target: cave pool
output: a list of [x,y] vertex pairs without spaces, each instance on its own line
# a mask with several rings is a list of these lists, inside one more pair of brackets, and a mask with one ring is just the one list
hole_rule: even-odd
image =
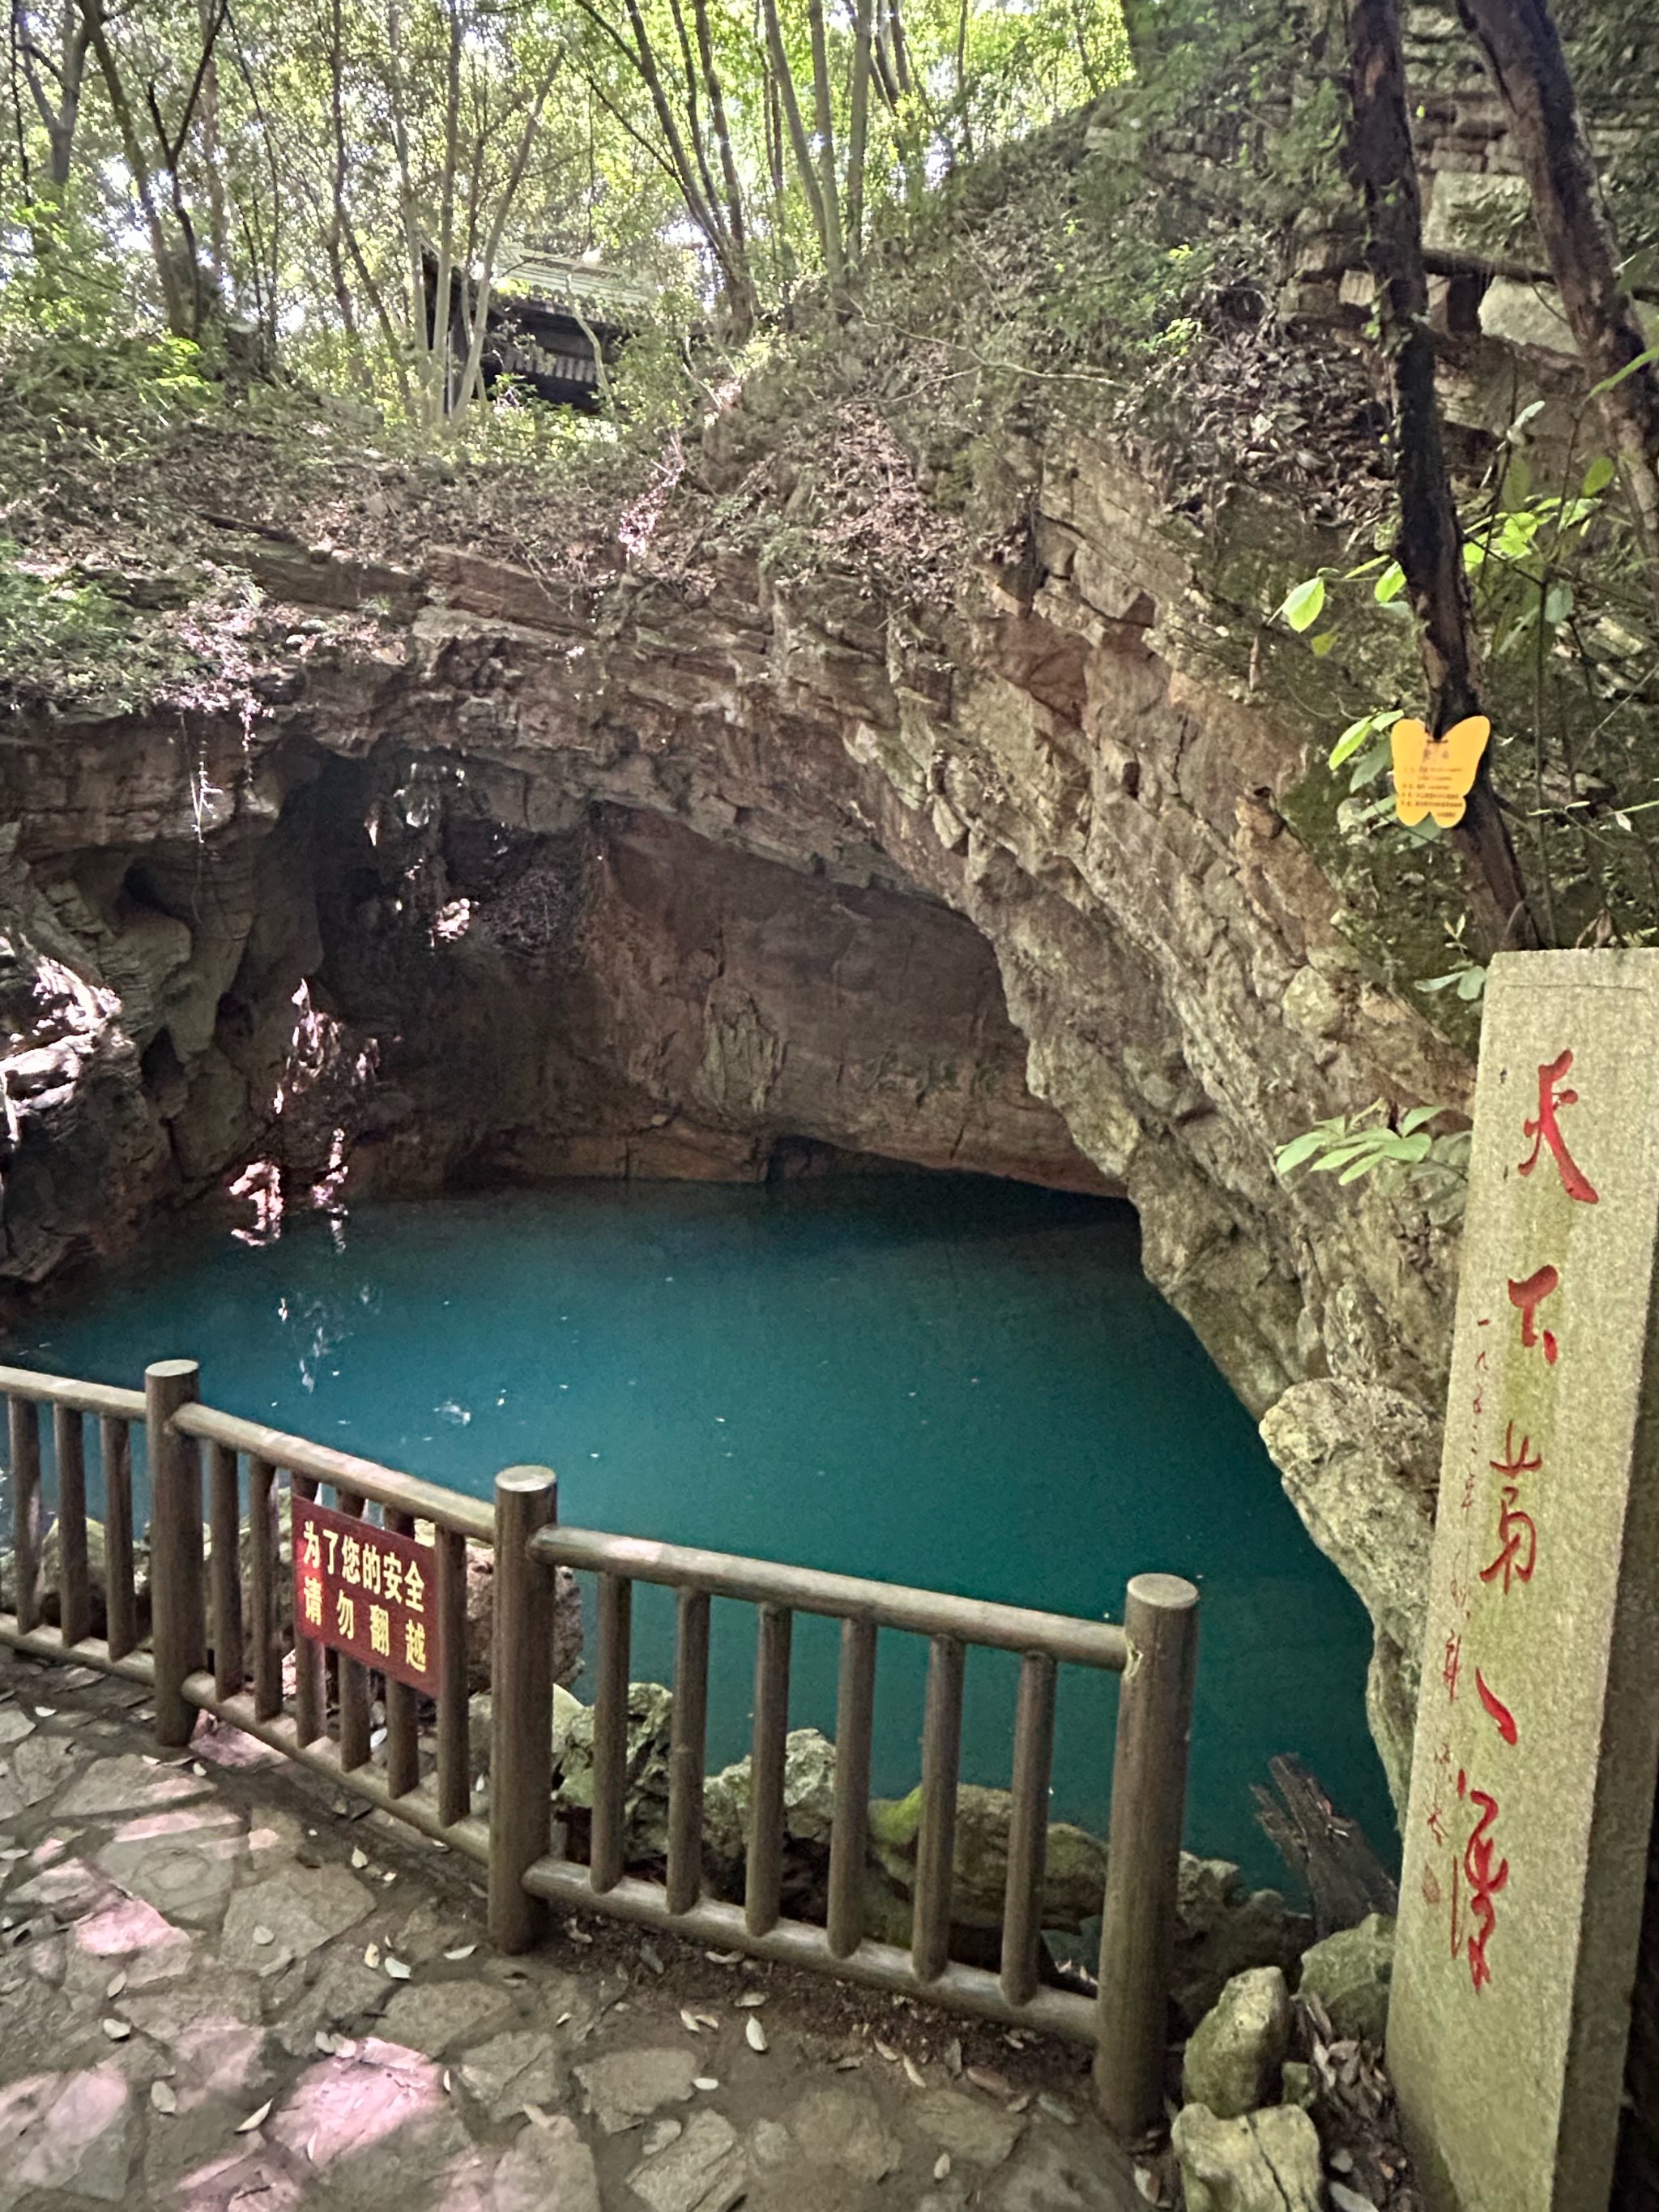
[[[1248,1416],[1184,1322],[1143,1279],[1130,1207],[979,1178],[902,1173],[748,1187],[592,1183],[356,1207],[343,1218],[307,1215],[259,1248],[199,1215],[154,1233],[137,1255],[27,1318],[0,1355],[17,1364],[135,1386],[148,1359],[198,1358],[210,1403],[484,1498],[501,1467],[531,1461],[557,1468],[563,1521],[1086,1615],[1119,1617],[1127,1576],[1159,1568],[1196,1579],[1203,1601],[1186,1840],[1191,1848],[1240,1860],[1254,1880],[1286,1886],[1286,1874],[1255,1823],[1250,1790],[1275,1752],[1298,1753],[1387,1858],[1397,1849],[1388,1792],[1364,1717],[1369,1628],[1360,1601],[1306,1535]],[[1062,1668],[1054,1775],[1055,1813],[1102,1826],[1109,1795],[1114,1680]],[[882,1632],[873,1789],[899,1795],[918,1778],[924,1644]],[[711,1769],[744,1753],[750,1707],[753,1608],[715,1604],[708,1732]],[[1006,1785],[1017,1660],[980,1650],[969,1656],[962,1778]],[[797,1617],[790,1723],[834,1731],[836,1626]],[[672,1678],[672,1594],[635,1588],[634,1677]]]

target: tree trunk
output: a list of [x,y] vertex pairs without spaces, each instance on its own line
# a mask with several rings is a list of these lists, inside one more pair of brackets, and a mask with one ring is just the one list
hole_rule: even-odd
[[1530,188],[1534,213],[1572,335],[1593,384],[1656,585],[1659,586],[1659,378],[1651,362],[1632,367],[1650,351],[1619,271],[1617,253],[1600,204],[1594,161],[1580,118],[1574,83],[1547,0],[1458,0],[1462,21],[1480,49],[1507,111],[1515,144]]
[[[1368,259],[1377,284],[1382,336],[1391,362],[1395,401],[1396,476],[1401,511],[1398,556],[1417,622],[1420,654],[1431,696],[1431,732],[1436,737],[1481,708],[1480,653],[1462,556],[1462,536],[1443,447],[1421,237],[1421,207],[1411,137],[1397,0],[1348,0],[1352,159],[1363,186],[1369,227]],[[1466,862],[1473,920],[1487,951],[1538,941],[1518,864],[1490,780],[1490,754],[1482,757],[1462,820],[1452,832]]]
[[872,40],[873,0],[854,0],[854,48],[849,102],[849,130],[847,194],[846,246],[849,260],[856,264],[862,257],[869,96],[872,70]]

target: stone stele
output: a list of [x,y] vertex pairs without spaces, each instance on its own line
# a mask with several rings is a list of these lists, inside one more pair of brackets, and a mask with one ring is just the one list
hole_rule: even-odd
[[1659,1744],[1659,1407],[1656,1406],[1655,1258],[1659,1210],[1659,951],[1501,955],[1490,969],[1388,2039],[1388,2057],[1422,2185],[1433,2212],[1602,2212],[1608,2203]]

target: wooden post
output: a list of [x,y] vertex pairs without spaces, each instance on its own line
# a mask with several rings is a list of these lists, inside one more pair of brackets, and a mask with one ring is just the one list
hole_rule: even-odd
[[137,1610],[134,1576],[130,1427],[125,1419],[106,1415],[100,1420],[100,1443],[105,1494],[106,1614],[109,1657],[112,1660],[125,1656],[135,1648],[137,1639]]
[[[342,1650],[335,1655],[337,1666],[340,1764],[345,1772],[368,1764],[371,1754],[372,1723],[369,1668]],[[360,1494],[336,1489],[337,1509],[348,1519],[366,1519],[365,1500]]]
[[447,1826],[461,1820],[470,1810],[471,1790],[470,1731],[465,1638],[466,1540],[459,1531],[440,1527],[436,1532],[436,1601],[441,1626],[441,1673],[437,1711],[437,1788],[440,1820]]
[[787,1608],[769,1603],[760,1606],[758,1615],[751,1757],[750,1816],[744,1891],[745,1924],[751,1936],[768,1934],[780,1917],[784,1835],[785,1790],[792,1615]]
[[942,1635],[931,1640],[922,1746],[922,1814],[918,1839],[912,1936],[912,1963],[919,1981],[935,1980],[947,1961],[952,1888],[965,1653],[962,1641]]
[[40,1463],[39,1410],[34,1401],[14,1396],[8,1401],[9,1453],[14,1523],[14,1569],[16,1578],[16,1617],[20,1631],[31,1631],[39,1626],[40,1613],[38,1585],[40,1555]]
[[274,1718],[282,1709],[282,1656],[278,1632],[279,1533],[275,1468],[267,1459],[249,1455],[250,1599],[253,1627],[252,1678],[255,1717],[263,1721]]
[[[325,1734],[327,1717],[326,1682],[324,1646],[302,1632],[296,1609],[293,1649],[295,1665],[295,1713],[297,1741],[303,1747]],[[311,1503],[316,1500],[319,1486],[317,1480],[290,1470],[290,1502]]]
[[1038,1958],[1044,1888],[1057,1669],[1054,1660],[1042,1653],[1031,1653],[1022,1662],[1015,1732],[1009,1850],[1000,1968],[1001,1990],[1011,2004],[1029,2003],[1038,1984]]
[[611,1890],[621,1878],[626,1857],[627,1745],[632,1583],[623,1577],[605,1572],[598,1577],[598,1629],[592,1754],[593,1799],[591,1819],[589,1865],[590,1885],[597,1893]]
[[877,1636],[873,1622],[849,1617],[842,1621],[836,1716],[836,1762],[828,1899],[828,1945],[834,1957],[845,1958],[856,1949],[863,1936],[863,1889],[867,1835]]
[[526,1466],[504,1470],[495,1481],[495,1510],[488,1928],[491,1943],[506,1954],[523,1951],[537,1941],[545,1927],[546,1905],[524,1887],[524,1872],[548,1852],[550,1830],[553,1632],[555,1571],[531,1557],[528,1541],[539,1529],[556,1521],[556,1477],[549,1468]]
[[667,1910],[677,1913],[689,1911],[697,1901],[702,1891],[702,1806],[708,1696],[710,1602],[708,1593],[684,1587],[677,1593],[677,1637],[670,1759],[670,1796],[666,1889]]
[[[394,1682],[389,1674],[381,1677],[386,1687],[386,1785],[394,1797],[406,1797],[421,1779],[421,1736],[415,1692],[408,1682]],[[394,1536],[412,1536],[415,1533],[415,1516],[389,1505],[380,1508],[386,1525]],[[434,1557],[432,1578],[434,1604],[437,1602],[437,1560]],[[444,1694],[440,1682],[439,1695]]]
[[79,1642],[90,1633],[90,1593],[88,1547],[82,1415],[75,1409],[61,1406],[54,1407],[54,1437],[58,1484],[58,1522],[59,1539],[59,1601],[61,1632],[65,1647]]
[[1138,1575],[1128,1583],[1124,1624],[1131,1651],[1120,1692],[1101,1946],[1095,2082],[1101,2114],[1121,2138],[1133,2142],[1162,2117],[1167,2010],[1170,1986],[1197,1636],[1198,1590],[1189,1583],[1172,1575]]
[[221,1698],[240,1694],[244,1686],[242,1609],[240,1580],[240,1524],[239,1457],[233,1449],[216,1443],[208,1448],[210,1528],[211,1544],[209,1581],[216,1692]]
[[173,1748],[189,1743],[197,1713],[182,1694],[185,1679],[202,1668],[204,1655],[201,1485],[200,1455],[193,1440],[173,1431],[171,1419],[179,1406],[199,1398],[199,1366],[192,1360],[154,1363],[145,1370],[148,1463],[151,1492],[151,1583],[156,1741]]

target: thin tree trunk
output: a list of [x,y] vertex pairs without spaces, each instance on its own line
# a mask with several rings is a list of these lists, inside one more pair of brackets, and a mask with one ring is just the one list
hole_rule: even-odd
[[468,405],[479,380],[483,352],[487,335],[488,311],[497,256],[508,217],[526,171],[544,106],[562,62],[561,54],[538,86],[516,147],[508,177],[497,204],[484,243],[482,267],[477,282],[466,360],[456,411],[458,415]]
[[762,0],[767,46],[779,99],[798,171],[825,262],[834,282],[839,279],[839,269],[834,266],[830,218],[803,122],[783,41],[776,0]]
[[811,53],[816,130],[821,195],[824,210],[826,264],[832,289],[839,289],[844,276],[845,260],[823,0],[807,0]]
[[192,318],[185,301],[156,203],[151,172],[138,131],[137,120],[106,32],[102,0],[80,0],[91,50],[103,81],[155,264],[169,330],[177,337],[193,337]]
[[1632,367],[1650,350],[1620,274],[1616,251],[1600,204],[1594,161],[1582,123],[1573,80],[1547,0],[1458,0],[1463,22],[1481,51],[1507,111],[1514,142],[1530,188],[1534,210],[1569,325],[1593,385],[1638,526],[1650,571],[1659,588],[1659,378],[1652,363]]
[[846,236],[848,259],[855,264],[862,258],[869,96],[872,67],[872,33],[873,0],[854,0],[854,46],[850,91]]
[[738,281],[732,286],[733,334],[740,342],[750,335],[755,319],[756,301],[749,255],[742,189],[732,140],[722,82],[716,63],[707,0],[694,0],[694,16],[698,48],[726,194],[728,227]]
[[[1481,666],[1462,556],[1462,532],[1444,453],[1422,248],[1420,200],[1412,142],[1397,0],[1347,0],[1352,161],[1363,186],[1370,231],[1368,256],[1378,289],[1381,330],[1392,367],[1395,400],[1396,472],[1401,516],[1398,554],[1417,623],[1419,650],[1431,698],[1431,732],[1436,737],[1481,708]],[[1491,781],[1488,754],[1481,759],[1463,819],[1451,833],[1464,854],[1474,925],[1488,951],[1538,941],[1523,882]]]
[[957,101],[961,115],[963,147],[968,160],[973,158],[972,136],[967,106],[966,53],[970,0],[959,0],[955,65]]

